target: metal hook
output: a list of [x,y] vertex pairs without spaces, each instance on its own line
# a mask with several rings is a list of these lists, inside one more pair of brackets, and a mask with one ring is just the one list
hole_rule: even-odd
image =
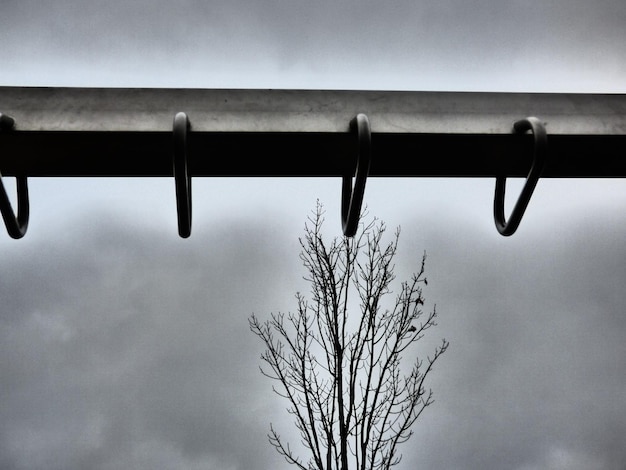
[[506,176],[498,175],[496,178],[496,182],[494,202],[494,215],[496,227],[499,233],[504,236],[510,236],[517,230],[545,164],[547,155],[547,134],[544,126],[538,118],[534,117],[529,117],[514,123],[514,132],[521,133],[531,130],[534,136],[534,153],[532,165],[527,177],[526,182],[515,205],[508,222],[505,220],[504,209],[504,203],[506,184]]
[[[11,205],[10,201],[3,183],[1,172],[0,174],[0,211],[8,233],[13,239],[19,239],[23,237],[27,230],[29,219],[29,202],[27,177],[22,175],[16,176],[16,183],[18,210],[18,215],[16,217]],[[14,119],[7,115],[0,113],[0,130],[12,130],[14,126]]]
[[351,132],[356,132],[358,149],[354,188],[352,184],[352,176],[344,176],[342,183],[342,223],[344,236],[353,237],[357,230],[367,177],[369,172],[371,157],[371,132],[368,117],[364,114],[360,113],[350,121],[350,126]]
[[185,238],[189,238],[191,231],[191,177],[188,169],[187,146],[187,135],[190,125],[187,115],[183,112],[178,112],[175,117],[173,124],[174,153],[173,160],[173,172],[175,183],[178,223],[178,229],[180,237]]

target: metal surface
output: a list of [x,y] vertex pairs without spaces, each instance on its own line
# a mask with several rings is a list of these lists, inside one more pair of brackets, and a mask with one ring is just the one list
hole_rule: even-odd
[[534,149],[532,165],[523,188],[514,207],[508,222],[506,221],[504,213],[504,205],[506,185],[506,176],[498,175],[496,179],[494,202],[494,218],[497,230],[502,236],[510,236],[517,230],[526,209],[545,165],[547,156],[547,134],[544,126],[536,117],[529,117],[519,121],[514,124],[514,132],[521,133],[531,130],[534,137]]
[[352,183],[353,175],[342,177],[342,202],[341,206],[342,226],[344,235],[348,237],[353,237],[357,231],[365,189],[366,182],[369,171],[371,159],[371,135],[370,126],[368,118],[365,114],[359,114],[351,120],[350,125],[351,131],[356,135],[357,145],[357,159],[356,168],[353,173],[355,176],[354,188]]
[[53,176],[173,176],[171,148],[172,116],[183,110],[194,124],[187,138],[189,173],[193,176],[281,176],[342,177],[351,174],[356,164],[349,121],[360,112],[367,115],[371,124],[372,158],[369,177],[494,177],[498,175],[525,177],[528,173],[533,145],[533,136],[510,133],[513,123],[527,116],[538,116],[550,136],[550,158],[541,177],[626,177],[626,95],[370,91],[70,88],[0,87],[0,111],[16,118],[15,130],[0,139],[0,170],[4,175]]
[[173,173],[175,181],[176,202],[177,210],[179,235],[183,238],[188,238],[191,233],[192,214],[191,201],[191,177],[188,169],[187,136],[190,125],[187,115],[183,112],[180,112],[175,115],[173,126],[173,141],[174,146],[173,165]]

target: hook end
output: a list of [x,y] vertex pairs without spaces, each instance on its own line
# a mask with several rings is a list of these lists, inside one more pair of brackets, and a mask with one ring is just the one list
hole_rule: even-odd
[[191,205],[192,201],[191,192],[191,175],[188,168],[187,134],[190,127],[190,123],[187,114],[183,112],[179,112],[175,116],[173,124],[174,151],[173,160],[173,173],[175,181],[175,185],[179,236],[182,238],[188,238],[191,233],[191,224],[192,212]]
[[365,186],[369,170],[371,159],[371,131],[368,116],[362,113],[358,113],[350,122],[350,128],[351,132],[356,134],[357,142],[357,162],[356,166],[354,188],[352,182],[352,176],[344,176],[342,187],[342,225],[344,236],[349,237],[353,237],[357,231],[364,194]]
[[531,130],[534,136],[534,150],[533,161],[524,186],[510,216],[507,222],[504,213],[504,201],[506,185],[506,176],[500,174],[496,178],[496,185],[494,199],[494,216],[496,227],[499,233],[504,236],[509,236],[515,233],[519,225],[545,165],[547,150],[547,134],[543,123],[537,117],[529,117],[515,122],[513,128],[516,133],[521,133]]

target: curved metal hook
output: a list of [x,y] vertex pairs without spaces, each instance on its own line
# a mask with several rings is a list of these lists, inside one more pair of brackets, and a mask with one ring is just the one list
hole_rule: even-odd
[[[13,239],[19,239],[23,237],[27,230],[29,219],[29,202],[27,177],[22,175],[16,176],[16,183],[18,210],[18,215],[16,217],[2,180],[2,176],[0,172],[0,211],[8,233]],[[0,130],[11,130],[14,125],[14,120],[10,116],[0,113]]]
[[2,180],[2,176],[0,173],[0,209],[8,234],[15,239],[19,239],[23,237],[27,230],[29,219],[29,201],[27,180],[27,176],[16,176],[16,183],[18,207],[18,214],[16,218]]
[[352,176],[344,176],[342,183],[342,224],[344,236],[353,237],[357,231],[361,208],[363,200],[366,181],[368,176],[371,159],[371,132],[368,118],[365,114],[359,113],[356,117],[351,120],[350,125],[351,132],[356,132],[358,149],[354,188],[352,184]]
[[174,153],[173,160],[173,173],[175,181],[175,185],[179,235],[183,238],[189,238],[191,231],[191,217],[192,213],[191,204],[191,177],[188,169],[187,146],[187,135],[190,125],[187,115],[183,112],[178,112],[175,117],[173,124]]
[[531,130],[534,136],[534,153],[532,165],[527,177],[526,182],[515,205],[508,222],[505,220],[504,209],[504,204],[506,185],[506,176],[496,176],[496,183],[494,201],[494,216],[496,227],[499,233],[504,236],[510,236],[517,230],[527,206],[545,165],[547,153],[547,134],[544,126],[538,118],[534,117],[528,117],[528,118],[515,122],[514,127],[515,132],[522,133]]

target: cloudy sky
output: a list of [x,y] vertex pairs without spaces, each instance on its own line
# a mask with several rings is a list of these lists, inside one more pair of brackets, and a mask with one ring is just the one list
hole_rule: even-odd
[[[178,238],[172,179],[31,179],[31,223],[26,237],[18,241],[0,234],[0,469],[271,469],[288,467],[264,438],[271,421],[285,434],[293,432],[283,404],[257,370],[262,346],[248,330],[247,317],[294,309],[294,292],[307,290],[297,252],[305,220],[319,198],[327,210],[327,236],[340,236],[340,180],[260,178],[193,179],[194,225],[190,239]],[[439,324],[431,340],[448,339],[452,344],[430,379],[436,400],[415,427],[415,435],[403,448],[402,469],[623,470],[626,466],[623,438],[626,434],[626,245],[626,186],[619,180],[541,180],[518,232],[508,239],[498,235],[492,219],[494,181],[487,179],[411,179],[370,179],[364,198],[371,214],[402,230],[397,268],[399,281],[416,270],[423,251],[427,252],[427,307],[438,306]],[[619,1],[550,0],[534,5],[520,1],[302,1],[294,0],[164,1],[0,0],[0,86],[190,87],[626,93],[626,3]],[[4,178],[12,195],[14,182]]]

